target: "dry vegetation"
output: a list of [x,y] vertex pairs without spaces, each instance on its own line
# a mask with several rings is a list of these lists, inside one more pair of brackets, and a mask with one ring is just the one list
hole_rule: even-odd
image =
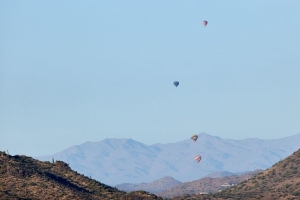
[[223,199],[234,200],[238,199],[253,200],[259,199],[266,200],[273,200],[277,199],[288,200],[300,199],[300,150],[298,150],[292,154],[292,155],[276,164],[271,168],[255,176],[247,181],[242,182],[233,187],[227,189],[217,193],[210,195],[185,195],[178,197],[172,199],[174,200],[197,200],[203,199],[210,200]]
[[265,171],[254,177],[249,180],[237,185],[237,186],[221,192],[215,195],[215,197],[230,199],[235,199],[239,198],[246,199],[300,199],[300,149],[290,156],[276,164],[271,168]]
[[75,199],[121,199],[128,200],[130,199],[135,200],[162,199],[154,195],[143,191],[141,191],[130,193],[126,193],[117,189],[101,183],[97,181],[71,170],[68,164],[61,161],[57,161],[52,163],[38,161],[32,158],[24,156],[10,156],[4,152],[0,152],[0,199]]
[[226,189],[227,188],[221,185],[226,183],[231,184],[236,184],[246,180],[254,176],[263,170],[257,170],[252,172],[240,175],[229,176],[220,178],[211,178],[207,177],[197,180],[183,183],[177,186],[162,192],[156,194],[162,197],[169,198],[171,198],[182,195],[190,195],[202,193],[214,193],[219,191],[220,190]]

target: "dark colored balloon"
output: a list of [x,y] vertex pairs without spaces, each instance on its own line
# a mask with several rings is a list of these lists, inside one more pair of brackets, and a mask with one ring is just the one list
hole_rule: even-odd
[[198,136],[196,135],[192,135],[191,139],[192,139],[195,143],[198,138]]
[[205,27],[208,23],[208,22],[204,20],[202,23]]
[[173,84],[177,87],[179,84],[178,80],[177,82],[176,80]]

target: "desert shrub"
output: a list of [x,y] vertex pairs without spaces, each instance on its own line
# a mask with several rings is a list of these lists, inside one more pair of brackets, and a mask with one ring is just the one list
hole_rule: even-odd
[[276,173],[277,172],[273,169],[271,172],[271,176],[272,174],[274,176]]
[[32,186],[36,186],[37,184],[33,182],[30,182],[29,185]]
[[282,168],[283,167],[284,169],[287,165],[287,164],[288,163],[283,164]]
[[295,196],[298,196],[296,197],[300,196],[300,192],[297,188],[292,194]]

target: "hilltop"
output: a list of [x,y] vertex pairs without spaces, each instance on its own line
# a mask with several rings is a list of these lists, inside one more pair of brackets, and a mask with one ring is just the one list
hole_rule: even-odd
[[189,195],[187,194],[172,199],[174,200],[198,200],[196,199],[216,200],[225,199],[230,200],[239,199],[254,200],[259,199],[263,200],[276,199],[289,200],[300,199],[300,149],[285,159],[277,163],[270,168],[260,173],[252,178],[242,182],[234,186],[220,192],[210,195]]
[[249,180],[237,185],[237,186],[221,192],[215,195],[215,197],[230,199],[235,199],[239,198],[248,199],[291,199],[295,198],[300,199],[300,149],[290,156],[283,160],[279,162],[269,169],[250,179]]
[[118,189],[104,184],[76,172],[72,170],[67,163],[61,161],[45,162],[39,161],[23,155],[10,156],[4,152],[0,152],[0,195],[1,199],[70,199],[74,200],[91,199],[101,199],[139,200],[146,199],[144,200],[161,199],[161,198],[147,192],[142,191],[127,193]]

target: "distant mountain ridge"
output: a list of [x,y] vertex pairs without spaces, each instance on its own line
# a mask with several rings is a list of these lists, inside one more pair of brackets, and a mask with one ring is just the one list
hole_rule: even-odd
[[241,182],[253,177],[254,176],[264,171],[262,170],[254,170],[256,171],[246,173],[239,175],[235,175],[217,178],[215,178],[205,177],[198,180],[193,181],[189,182],[185,182],[181,184],[169,189],[156,194],[161,197],[166,198],[173,198],[178,196],[187,195],[193,195],[203,193],[214,193]]
[[143,190],[152,193],[158,193],[163,191],[174,187],[181,184],[181,182],[176,180],[171,177],[165,177],[151,182],[149,183],[143,183],[135,184],[125,183],[116,185],[116,189],[117,188],[120,190],[126,191],[127,192]]
[[169,198],[182,195],[183,194],[195,194],[203,192],[216,192],[220,190],[225,188],[221,185],[225,183],[235,184],[250,178],[263,171],[264,170],[256,170],[251,172],[237,173],[232,173],[224,171],[220,172],[216,172],[212,173],[201,179],[187,182],[181,182],[170,177],[166,177],[153,181],[149,183],[139,183],[135,184],[125,183],[114,186],[120,190],[128,192],[137,191],[143,190],[151,193],[156,194],[162,197]]
[[234,173],[225,171],[221,171],[219,172],[214,172],[207,175],[204,177],[215,178],[220,178],[230,176],[234,176],[246,174],[251,172],[247,171],[247,172]]
[[[69,164],[74,170],[110,185],[114,185],[124,183],[133,183],[150,182],[168,176],[173,178],[182,182],[200,179],[210,173],[221,171],[226,171],[234,173],[264,169],[270,167],[275,163],[289,155],[300,147],[300,134],[278,139],[267,140],[255,139],[236,140],[226,139],[201,133],[196,143],[189,139],[175,143],[147,145],[130,139],[107,139],[97,142],[86,142],[80,145],[73,146],[53,155],[47,156],[37,157],[37,159],[51,161],[53,157],[56,160],[61,160]],[[194,160],[195,153],[201,155],[202,159],[200,163],[196,163]]]

